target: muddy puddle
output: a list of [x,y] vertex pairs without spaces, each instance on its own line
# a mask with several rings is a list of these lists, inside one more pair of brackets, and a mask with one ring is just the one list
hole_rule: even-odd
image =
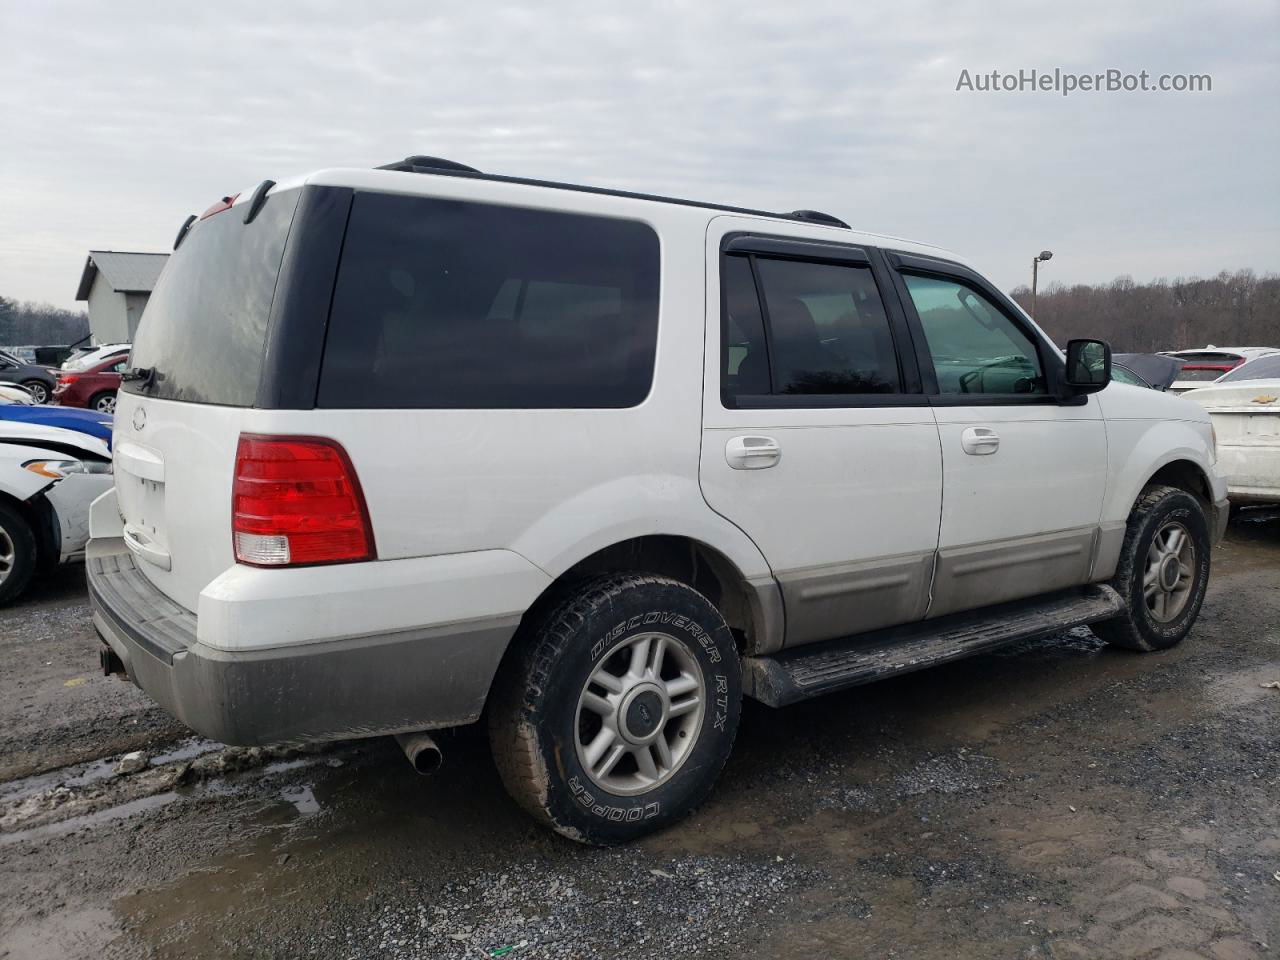
[[[982,958],[1152,956],[1268,958],[1280,947],[1280,692],[1264,685],[1280,675],[1280,510],[1238,518],[1214,559],[1215,575],[1200,623],[1187,643],[1163,654],[1138,656],[1107,649],[1085,629],[778,711],[748,704],[734,754],[714,795],[688,822],[624,850],[596,851],[562,841],[530,823],[504,796],[479,729],[441,735],[445,767],[431,779],[415,775],[391,740],[368,741],[317,752],[251,753],[167,735],[132,773],[119,774],[120,748],[85,758],[87,734],[64,740],[78,764],[1,784],[0,883],[0,958],[367,958],[745,957],[893,956],[943,960]],[[117,744],[122,721],[87,712],[118,702],[116,690],[90,682],[62,691],[65,678],[51,671],[48,683],[84,727],[106,731]],[[81,676],[75,639],[68,639],[66,675]]]

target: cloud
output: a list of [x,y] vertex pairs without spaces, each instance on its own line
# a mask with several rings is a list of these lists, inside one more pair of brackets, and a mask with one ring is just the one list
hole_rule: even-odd
[[[1053,248],[1050,278],[1069,282],[1280,267],[1280,199],[1272,172],[1280,147],[1280,8],[1273,3],[1169,4],[900,3],[869,8],[843,3],[778,4],[666,3],[620,14],[586,2],[519,5],[48,3],[0,0],[0,32],[8,40],[0,74],[0,113],[7,145],[0,155],[0,293],[69,305],[87,248],[166,250],[181,219],[228,192],[328,165],[372,166],[416,152],[452,157],[489,171],[599,184],[764,208],[827,210],[864,229],[916,237],[971,255],[1005,288],[1023,282],[1033,252]],[[1211,73],[1215,88],[1208,94],[1021,94],[955,92],[959,71],[1043,69]]]

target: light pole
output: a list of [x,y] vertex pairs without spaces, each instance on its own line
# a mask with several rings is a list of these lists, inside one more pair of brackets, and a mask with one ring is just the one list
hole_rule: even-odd
[[1053,254],[1048,250],[1043,250],[1039,255],[1033,258],[1033,278],[1031,290],[1032,294],[1032,303],[1031,316],[1034,317],[1036,313],[1038,276],[1038,266],[1041,261],[1047,261],[1051,259]]

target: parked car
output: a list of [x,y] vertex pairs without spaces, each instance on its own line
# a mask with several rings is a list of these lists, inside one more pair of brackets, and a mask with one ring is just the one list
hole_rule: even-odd
[[1113,356],[1112,376],[1113,380],[1163,391],[1168,390],[1175,380],[1184,363],[1178,358],[1160,354],[1121,353]]
[[482,174],[428,157],[373,170],[330,170],[244,193],[185,228],[149,302],[117,404],[114,491],[93,504],[88,580],[107,671],[121,670],[188,726],[227,744],[294,742],[394,734],[419,770],[440,758],[428,730],[486,720],[505,786],[536,819],[584,843],[622,843],[680,819],[709,794],[734,742],[743,695],[775,707],[1086,623],[1113,645],[1149,652],[1180,643],[1196,619],[1228,508],[1207,413],[1157,391],[1109,382],[1110,350],[1101,340],[1072,340],[1064,356],[1018,306],[965,262],[935,247],[854,231],[833,216],[807,211],[779,214]]
[[89,504],[111,486],[111,456],[106,443],[80,431],[0,419],[0,606],[15,600],[41,570],[83,558],[88,533]]
[[33,363],[37,362],[34,346],[24,345],[19,346],[7,346],[0,348],[0,351],[16,358],[21,362],[26,363]]
[[1188,397],[1205,408],[1210,415],[1217,435],[1220,471],[1226,478],[1229,495],[1233,506],[1280,502],[1280,352],[1257,358],[1239,366],[1213,383],[1189,393]]
[[52,395],[52,402],[67,407],[84,407],[100,413],[113,414],[115,409],[117,394],[123,373],[128,366],[129,358],[127,353],[123,355],[111,355],[92,366],[78,371],[60,371]]
[[45,367],[24,362],[20,359],[4,352],[0,352],[0,381],[16,383],[28,390],[37,403],[46,403],[51,395],[55,382],[54,374]]
[[34,362],[44,366],[53,367],[58,367],[72,355],[73,350],[70,346],[62,345],[40,346],[34,348]]
[[1200,388],[1252,359],[1278,352],[1277,348],[1256,347],[1221,348],[1210,345],[1204,349],[1168,352],[1164,355],[1182,360],[1184,364],[1178,378],[1170,388],[1174,393]]
[[0,403],[23,405],[35,405],[35,400],[31,392],[24,387],[16,384],[0,382]]
[[33,399],[19,386],[0,387],[0,431],[6,422],[19,422],[73,430],[85,433],[105,442],[109,447],[111,442],[113,419],[109,413],[47,405],[35,405]]
[[116,359],[128,356],[132,344],[126,343],[114,343],[101,345],[83,347],[76,353],[63,362],[61,369],[65,371],[78,371],[85,370],[107,359]]

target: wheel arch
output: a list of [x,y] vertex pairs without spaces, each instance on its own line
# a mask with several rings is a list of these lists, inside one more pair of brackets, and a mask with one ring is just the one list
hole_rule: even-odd
[[13,509],[24,519],[31,530],[35,540],[37,549],[37,569],[42,570],[55,565],[59,560],[61,543],[60,531],[55,512],[49,501],[40,493],[23,500],[0,488],[0,502]]
[[749,579],[731,558],[712,545],[687,535],[650,534],[625,539],[591,552],[560,573],[523,615],[513,646],[550,610],[583,583],[599,575],[624,572],[647,573],[671,577],[696,589],[715,605],[730,627],[743,653],[763,653],[780,649],[783,642],[783,615],[781,593],[773,577]]
[[1184,458],[1171,460],[1160,467],[1148,478],[1134,498],[1134,504],[1141,497],[1143,488],[1154,485],[1163,485],[1178,488],[1190,494],[1198,500],[1207,514],[1213,509],[1214,499],[1212,484],[1204,469],[1192,460]]
[[[1225,484],[1213,471],[1214,458],[1209,422],[1173,419],[1121,419],[1107,421],[1108,445],[1110,461],[1108,486],[1101,517],[1103,525],[1124,525],[1145,489],[1152,484],[1164,484],[1184,490],[1195,497],[1207,514],[1211,514],[1214,504],[1226,495]],[[1191,402],[1175,398],[1164,398],[1186,407]]]

